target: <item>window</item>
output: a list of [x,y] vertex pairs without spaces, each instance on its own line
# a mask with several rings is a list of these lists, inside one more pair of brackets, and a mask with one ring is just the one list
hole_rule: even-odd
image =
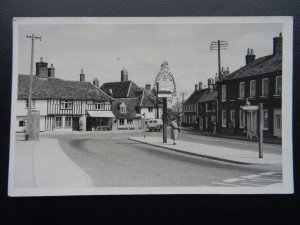
[[152,107],[148,107],[148,112],[153,112],[153,108]]
[[226,112],[224,109],[222,112],[222,127],[226,127]]
[[264,130],[268,130],[268,110],[263,110],[263,128]]
[[72,126],[72,117],[70,116],[66,116],[65,119],[65,128],[71,128]]
[[269,80],[270,79],[266,78],[262,80],[262,96],[269,96]]
[[72,109],[72,102],[68,100],[62,100],[61,103],[61,109]]
[[205,111],[208,112],[208,103],[205,103]]
[[239,113],[240,115],[239,120],[240,128],[244,128],[245,126],[245,112],[242,110],[240,110]]
[[[31,108],[35,108],[35,100],[31,100]],[[26,108],[28,108],[28,106],[29,100],[26,100]]]
[[239,98],[245,98],[245,82],[240,82],[239,85]]
[[276,82],[275,93],[277,95],[281,95],[282,93],[282,77],[281,76],[277,76],[276,78]]
[[205,126],[207,130],[208,128],[208,117],[205,117]]
[[221,96],[222,102],[224,102],[226,101],[226,85],[222,85],[222,98]]
[[62,128],[62,116],[57,116],[55,119],[55,127],[58,128]]
[[251,80],[250,83],[250,97],[255,97],[256,95],[256,81],[255,80]]
[[124,125],[124,119],[120,119],[119,122],[120,125]]
[[25,126],[25,124],[23,120],[22,120],[20,121],[19,122],[19,127],[21,127]]
[[231,110],[230,113],[230,118],[234,128],[235,128],[235,110]]
[[132,125],[133,123],[133,119],[127,119],[127,124],[128,124]]
[[100,101],[95,101],[94,104],[94,108],[98,110],[105,110],[105,103]]

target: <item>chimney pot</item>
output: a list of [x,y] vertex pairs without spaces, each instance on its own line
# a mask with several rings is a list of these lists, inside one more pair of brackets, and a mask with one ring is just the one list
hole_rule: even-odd
[[282,52],[282,33],[279,33],[279,37],[274,37],[273,40],[273,53],[274,55],[279,54],[283,53]]
[[253,55],[253,49],[251,49],[251,55]]
[[202,90],[202,82],[199,82],[199,90]]
[[80,81],[83,82],[85,81],[85,74],[83,73],[83,69],[81,69],[80,77]]
[[43,57],[40,57],[40,62],[43,62]]
[[247,55],[250,55],[250,48],[248,48],[247,51]]
[[198,91],[198,86],[199,85],[195,84],[195,91]]

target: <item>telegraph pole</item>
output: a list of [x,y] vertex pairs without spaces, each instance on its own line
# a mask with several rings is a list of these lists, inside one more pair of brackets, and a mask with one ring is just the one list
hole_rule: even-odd
[[157,99],[156,98],[157,101],[157,111],[156,116],[158,120],[159,118],[159,100],[158,96],[159,88],[159,82],[157,82],[156,85],[157,89],[156,87],[156,93],[157,97],[156,95]]
[[220,50],[226,50],[228,46],[228,42],[227,41],[223,41],[217,40],[219,41],[211,41],[210,45],[210,49],[211,51],[216,50],[218,51],[218,71],[219,79],[221,79],[221,57]]
[[30,38],[31,40],[31,56],[30,75],[29,92],[28,101],[28,105],[27,110],[28,108],[27,114],[26,133],[26,140],[29,140],[33,138],[33,134],[32,130],[33,128],[31,111],[32,95],[33,70],[34,52],[34,41],[37,40],[42,40],[42,37],[40,36],[38,37],[33,34],[31,36],[27,35],[26,38]]

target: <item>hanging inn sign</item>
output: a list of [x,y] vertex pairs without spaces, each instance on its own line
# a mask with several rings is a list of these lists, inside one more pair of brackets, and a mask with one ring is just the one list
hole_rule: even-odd
[[170,69],[167,61],[164,61],[161,65],[161,67],[158,73],[157,73],[154,85],[155,88],[158,93],[158,98],[167,98],[167,102],[169,106],[172,102],[172,99],[175,95],[176,97],[176,86],[173,74],[170,71]]

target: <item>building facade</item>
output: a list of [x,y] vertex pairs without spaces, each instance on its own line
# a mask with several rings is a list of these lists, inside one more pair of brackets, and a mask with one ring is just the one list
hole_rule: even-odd
[[[115,116],[115,119],[113,125],[116,129],[139,129],[143,128],[145,119],[152,119],[157,117],[157,104],[156,97],[150,93],[151,86],[148,83],[143,89],[130,80],[128,80],[128,72],[124,67],[121,72],[121,81],[117,82],[104,83],[100,88],[102,90],[111,97],[115,100],[112,105],[112,110]],[[159,118],[161,118],[162,112],[161,108],[158,105],[159,114]]]
[[273,54],[256,59],[253,50],[248,49],[246,57],[246,65],[235,71],[223,77],[217,82],[218,100],[218,132],[222,134],[226,134],[230,133],[238,135],[246,135],[252,138],[257,136],[258,130],[258,111],[243,111],[241,106],[248,105],[258,105],[263,102],[263,128],[264,136],[269,137],[281,137],[281,105],[282,101],[281,97],[282,91],[282,36],[280,33],[279,37],[275,37],[273,40]]
[[[55,78],[54,68],[51,64],[51,68],[47,68],[47,64],[41,60],[41,62],[36,63],[37,73],[33,78],[32,93],[32,110],[36,110],[39,111],[40,117],[40,131],[61,131],[66,130],[70,131],[75,130],[83,130],[87,131],[98,130],[111,130],[114,116],[111,109],[112,102],[114,99],[106,94],[95,85],[97,85],[84,81],[84,75],[83,70],[80,75],[80,81],[71,81]],[[28,102],[28,95],[30,76],[28,75],[18,75],[18,82],[17,116],[16,131],[19,132],[25,132],[27,116]]]

